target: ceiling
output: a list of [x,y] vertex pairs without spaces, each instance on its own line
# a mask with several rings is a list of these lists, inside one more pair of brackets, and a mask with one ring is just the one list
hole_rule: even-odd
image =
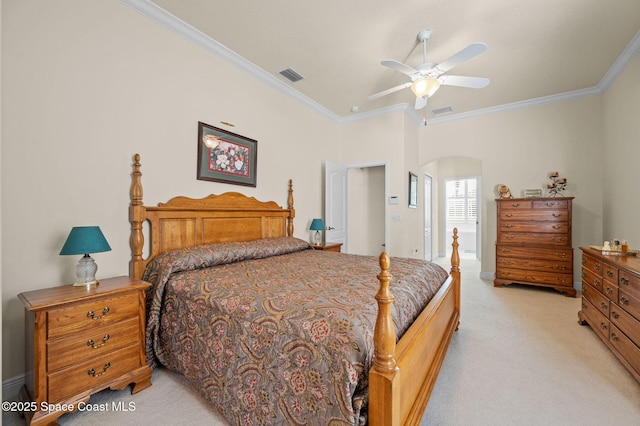
[[[185,35],[201,45],[214,46],[212,50],[329,115],[339,119],[391,111],[401,108],[423,119],[434,120],[433,110],[450,107],[453,112],[436,117],[454,116],[459,117],[529,104],[599,94],[640,50],[640,0],[406,0],[399,2],[384,0],[329,0],[321,1],[281,0],[276,3],[267,1],[227,0],[121,0],[163,25]],[[485,42],[488,47],[485,52],[451,70],[448,74],[488,77],[491,82],[486,88],[477,89],[442,86],[429,101],[426,108],[416,112],[413,108],[415,97],[409,88],[373,101],[366,101],[369,95],[409,81],[409,76],[380,65],[381,60],[393,59],[415,67],[423,62],[423,49],[416,36],[424,28],[433,32],[427,44],[427,60],[439,63],[474,42]],[[305,78],[292,84],[278,73],[290,67]]]

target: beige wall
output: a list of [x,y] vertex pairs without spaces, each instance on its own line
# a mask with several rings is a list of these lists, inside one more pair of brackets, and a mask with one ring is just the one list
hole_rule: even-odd
[[631,248],[640,249],[640,228],[639,224],[640,198],[639,192],[640,178],[638,163],[640,156],[640,54],[624,71],[607,91],[603,97],[604,135],[603,178],[603,240],[615,238],[627,239]]
[[[482,245],[482,273],[490,274],[495,271],[495,247],[496,229],[495,186],[500,183],[507,184],[515,196],[520,196],[523,189],[546,187],[548,171],[557,170],[568,179],[569,184],[565,195],[576,197],[573,206],[573,248],[599,241],[602,235],[602,109],[600,96],[489,115],[422,128],[420,139],[420,159],[422,164],[438,159],[454,156],[463,156],[478,159],[482,164],[482,195],[481,206],[484,218],[481,223]],[[579,262],[575,262],[574,281],[579,281]]]

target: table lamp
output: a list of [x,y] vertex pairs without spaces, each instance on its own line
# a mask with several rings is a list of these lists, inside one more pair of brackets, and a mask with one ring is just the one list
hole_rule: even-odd
[[83,227],[73,227],[62,248],[60,255],[73,255],[82,254],[84,255],[78,262],[75,268],[76,278],[76,282],[72,285],[77,286],[89,286],[98,284],[95,278],[97,269],[97,265],[91,257],[89,253],[98,253],[112,250],[103,234],[98,226],[85,226]]
[[322,241],[322,237],[320,233],[320,231],[326,230],[325,229],[324,224],[322,219],[318,218],[314,218],[311,223],[310,228],[311,231],[315,230],[316,231],[314,235],[313,236],[313,241],[315,245],[320,245]]

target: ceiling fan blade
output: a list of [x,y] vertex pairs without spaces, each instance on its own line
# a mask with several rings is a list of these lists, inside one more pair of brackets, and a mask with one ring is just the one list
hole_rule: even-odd
[[408,82],[385,90],[369,96],[366,100],[370,101],[378,98],[395,92],[411,86],[412,82]]
[[476,42],[478,43],[473,43],[447,59],[441,63],[436,66],[435,69],[440,75],[455,67],[465,62],[482,53],[487,49],[487,44],[480,42]]
[[397,61],[393,60],[383,60],[381,63],[382,65],[393,69],[403,73],[410,76],[418,72],[417,70],[407,65]]
[[442,85],[455,86],[470,88],[480,89],[485,87],[490,84],[490,79],[482,77],[459,76],[451,75],[441,75],[438,79]]
[[422,108],[426,107],[428,100],[428,98],[418,97],[416,97],[415,108],[417,110],[424,109]]

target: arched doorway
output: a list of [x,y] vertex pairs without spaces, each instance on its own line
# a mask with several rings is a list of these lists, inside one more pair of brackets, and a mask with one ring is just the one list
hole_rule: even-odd
[[[431,202],[431,212],[425,203],[425,253],[432,252],[433,256],[444,257],[450,256],[451,250],[451,238],[453,226],[459,229],[459,251],[462,258],[481,259],[481,237],[480,226],[482,213],[481,204],[481,188],[482,164],[481,160],[473,158],[456,156],[437,159],[426,164],[421,169],[422,174],[430,177],[432,181],[431,194],[425,194],[425,199],[430,196]],[[432,224],[430,231],[431,237],[427,238],[427,231],[426,227],[428,223]]]

